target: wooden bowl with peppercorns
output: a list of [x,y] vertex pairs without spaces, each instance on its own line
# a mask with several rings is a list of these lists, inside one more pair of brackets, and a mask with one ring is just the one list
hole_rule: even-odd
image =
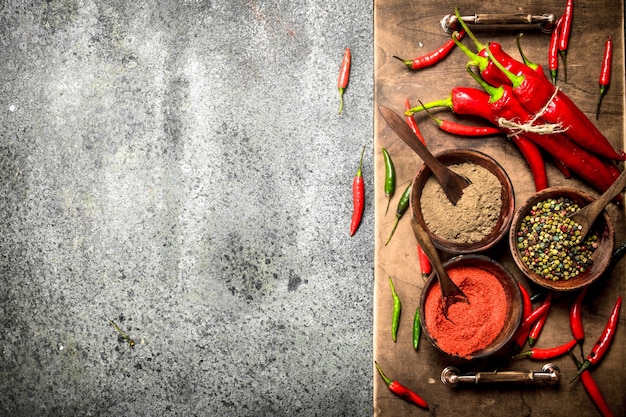
[[507,173],[498,162],[488,155],[479,151],[468,149],[454,149],[438,153],[434,156],[450,169],[469,179],[471,183],[464,191],[462,198],[454,206],[448,199],[428,166],[422,165],[414,178],[410,198],[411,210],[416,221],[425,229],[436,248],[450,254],[467,254],[487,251],[497,244],[508,232],[515,209],[515,202],[513,186]]
[[578,225],[567,218],[570,214],[594,201],[593,197],[578,189],[560,186],[550,188],[540,191],[528,199],[515,213],[509,235],[510,250],[514,260],[521,272],[533,282],[549,290],[569,291],[581,288],[597,280],[605,271],[610,263],[614,242],[614,227],[606,211],[598,218],[585,239],[580,241]]

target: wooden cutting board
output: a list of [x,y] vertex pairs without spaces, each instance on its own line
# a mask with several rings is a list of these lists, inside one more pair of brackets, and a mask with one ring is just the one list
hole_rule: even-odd
[[[487,2],[429,2],[414,0],[374,0],[375,82],[375,224],[374,357],[386,374],[421,394],[430,404],[430,414],[440,417],[465,415],[502,416],[548,415],[553,416],[597,416],[598,412],[579,381],[569,383],[576,369],[572,359],[566,356],[553,360],[560,368],[563,376],[556,388],[539,384],[478,386],[450,389],[440,382],[441,371],[449,364],[435,352],[423,334],[417,351],[412,348],[411,334],[413,318],[424,283],[409,222],[410,211],[402,218],[391,243],[384,245],[393,224],[395,208],[402,191],[413,178],[422,161],[389,129],[377,109],[381,104],[403,113],[406,98],[414,105],[447,97],[454,86],[477,86],[464,69],[468,58],[458,49],[436,66],[416,72],[409,71],[394,55],[407,59],[422,55],[436,48],[450,38],[440,26],[440,20],[458,6],[463,15],[486,13],[562,14],[566,0],[529,1],[514,3],[502,0]],[[576,0],[568,55],[567,83],[561,68],[557,85],[588,115],[617,149],[624,149],[624,6],[622,0]],[[491,155],[506,169],[514,185],[517,207],[535,192],[532,177],[518,150],[503,136],[475,139],[465,139],[442,133],[424,114],[417,118],[422,133],[433,152],[454,148],[473,148]],[[618,295],[624,295],[626,285],[625,260],[621,260],[601,281],[590,288],[583,312],[586,335],[583,352],[588,353],[603,329],[610,311]],[[616,416],[626,414],[624,391],[626,380],[626,326],[623,308],[616,337],[608,354],[592,374]],[[571,339],[568,321],[568,310],[574,294],[556,294],[549,318],[536,346],[553,347]],[[391,394],[373,366],[374,398],[374,415],[379,416],[417,416],[429,413]],[[610,34],[615,42],[611,84],[604,99],[599,120],[595,120],[595,109],[598,97],[598,79],[605,40]],[[535,29],[525,28],[521,43],[527,58],[546,67],[549,36]],[[515,39],[520,30],[481,28],[474,26],[477,37],[484,42],[498,40],[511,55],[518,57]],[[389,210],[385,216],[386,200],[383,190],[384,169],[381,147],[387,148],[395,164],[398,185]],[[391,275],[403,305],[397,343],[391,339],[392,298],[388,279]],[[531,293],[541,291],[523,278],[513,263],[504,242],[492,255],[505,265]],[[570,185],[598,195],[577,178],[567,179],[548,161],[549,185]],[[612,205],[608,210],[616,226],[616,243],[626,240],[624,208]],[[544,363],[525,359],[505,363],[507,370],[540,370]],[[477,121],[454,117],[450,112],[441,111],[439,117],[473,123]],[[462,371],[493,371],[483,363],[480,370],[465,366]],[[463,43],[472,46],[468,38]]]

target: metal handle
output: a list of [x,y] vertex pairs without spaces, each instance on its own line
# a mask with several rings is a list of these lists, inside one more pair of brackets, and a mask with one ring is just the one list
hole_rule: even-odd
[[444,385],[451,387],[455,387],[460,384],[470,384],[503,382],[510,383],[522,383],[542,381],[549,385],[553,385],[559,382],[561,373],[557,365],[549,363],[544,365],[541,371],[505,371],[483,372],[478,372],[463,374],[455,367],[451,366],[447,367],[442,371],[441,380]]
[[[463,16],[461,18],[466,24],[481,25],[536,25],[541,31],[549,33],[553,30],[557,17],[553,14],[534,15],[528,14],[473,14],[475,15]],[[457,18],[454,14],[450,14],[443,17],[441,21],[441,26],[446,33],[452,33],[461,29],[460,25]]]

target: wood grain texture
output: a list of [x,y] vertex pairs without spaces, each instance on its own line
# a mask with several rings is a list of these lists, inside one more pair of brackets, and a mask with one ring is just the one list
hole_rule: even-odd
[[[422,162],[389,128],[376,109],[382,104],[402,113],[406,97],[416,106],[418,99],[424,102],[445,98],[454,86],[477,86],[465,71],[466,57],[458,48],[444,61],[433,67],[416,72],[409,71],[394,55],[409,59],[435,49],[449,38],[438,22],[457,5],[463,14],[484,13],[562,13],[566,1],[547,1],[529,0],[515,3],[499,0],[488,2],[429,2],[413,0],[374,0],[375,108],[374,112],[376,213],[374,311],[374,358],[387,374],[420,393],[431,405],[430,415],[443,416],[475,415],[480,416],[523,416],[532,415],[569,416],[597,416],[598,412],[579,382],[568,383],[576,368],[568,356],[555,360],[564,375],[559,386],[495,386],[449,389],[440,382],[441,370],[449,364],[439,356],[423,336],[418,351],[412,350],[411,327],[423,285],[416,249],[408,218],[403,218],[389,245],[383,246],[394,221],[393,211],[401,192],[420,166]],[[622,0],[580,1],[575,2],[574,19],[568,54],[568,82],[564,83],[561,69],[558,85],[594,122],[617,149],[624,149],[624,6]],[[480,150],[494,157],[507,171],[514,185],[517,207],[534,192],[534,185],[528,169],[518,150],[503,136],[475,139],[464,139],[443,133],[424,115],[417,118],[421,130],[432,152],[465,147]],[[586,354],[601,332],[617,295],[626,293],[626,260],[622,260],[596,285],[590,288],[583,313],[586,333],[584,348]],[[611,351],[592,374],[616,415],[625,415],[624,389],[626,384],[626,323],[624,309]],[[566,342],[571,336],[568,323],[568,309],[574,294],[556,294],[550,316],[536,346],[549,347]],[[379,416],[416,416],[430,414],[391,394],[372,365],[374,382],[374,415]],[[594,116],[598,95],[598,79],[605,39],[610,35],[616,40],[611,85],[604,99],[599,121]],[[526,30],[521,41],[526,57],[546,67],[549,36],[534,30]],[[384,169],[380,147],[388,150],[395,163],[397,176],[397,192],[385,217],[386,198],[383,192]],[[515,38],[518,31],[478,30],[474,31],[481,41],[499,41],[511,55],[518,57]],[[392,300],[387,276],[392,276],[403,307],[397,343],[391,340],[391,320]],[[533,292],[539,291],[519,274],[504,243],[491,254],[511,270],[521,283]],[[598,195],[577,178],[567,179],[549,163],[548,170],[550,185],[570,185]],[[616,226],[616,242],[622,242],[626,237],[624,209],[613,205],[608,210]],[[500,369],[523,370],[540,370],[544,362],[520,360],[500,363]],[[440,111],[438,116],[473,124],[478,121],[453,116],[449,111]],[[489,364],[480,364],[479,372],[488,370]],[[463,43],[472,46],[468,38]]]

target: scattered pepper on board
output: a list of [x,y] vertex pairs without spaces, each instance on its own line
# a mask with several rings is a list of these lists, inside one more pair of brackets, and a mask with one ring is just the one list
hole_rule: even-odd
[[380,150],[382,151],[385,167],[385,173],[384,192],[387,199],[387,206],[385,211],[385,215],[387,214],[390,203],[395,191],[396,183],[396,177],[395,168],[392,159],[387,151],[384,147]]
[[375,362],[376,368],[383,379],[387,385],[390,391],[407,401],[408,401],[420,407],[428,410],[429,408],[428,404],[423,398],[413,391],[407,387],[398,382],[399,381],[392,380],[385,375],[380,367],[376,361]]
[[[529,346],[533,346],[537,340],[544,326],[546,321],[549,314],[549,310],[541,317],[537,321],[532,327],[529,334],[528,338],[528,342]],[[552,295],[551,293],[548,293],[544,302],[551,305]]]
[[558,41],[560,33],[562,19],[560,18],[556,21],[554,29],[551,35],[548,52],[548,67],[550,74],[552,83],[556,85],[557,81],[559,58],[558,45]]
[[567,0],[565,9],[563,14],[561,17],[562,21],[560,30],[559,34],[558,45],[558,49],[560,54],[563,61],[564,77],[564,81],[567,82],[567,63],[566,56],[568,47],[572,24],[573,16],[573,0]]
[[401,300],[396,291],[391,277],[389,277],[389,281],[392,293],[393,300],[392,321],[392,327],[391,325],[392,333],[392,339],[395,343],[397,340],[397,331],[398,331],[401,314],[402,307]]
[[605,355],[608,350],[615,335],[615,334],[619,320],[619,315],[622,302],[622,295],[617,298],[610,316],[602,333],[581,365],[577,374],[573,379],[573,380],[585,370],[592,366],[596,366]]
[[547,348],[540,348],[534,347],[526,351],[513,356],[513,359],[529,358],[535,360],[548,360],[556,358],[564,355],[568,353],[577,343],[576,339],[571,339],[571,340],[561,345],[555,347]]
[[602,99],[608,87],[610,82],[612,61],[613,49],[613,44],[611,36],[609,36],[605,44],[605,49],[599,79],[599,87],[600,93],[599,100],[597,105],[596,114],[596,119],[598,119],[601,105]]
[[[410,70],[417,70],[432,66],[441,61],[448,56],[455,46],[455,42],[454,39],[450,39],[438,48],[424,55],[411,59],[403,59],[394,55],[394,57],[404,63]],[[456,33],[456,40],[460,41],[464,37],[465,33],[464,30]]]
[[396,211],[396,215],[393,227],[389,237],[385,244],[385,247],[389,243],[394,234],[400,220],[409,207],[410,203],[410,199],[411,187],[412,182],[409,182],[408,186],[405,189],[398,203]]
[[[579,376],[584,388],[588,395],[603,417],[613,417],[614,415],[609,406],[604,396],[590,373],[589,369],[586,369],[581,372]],[[581,363],[570,350],[569,354],[575,363],[577,368],[581,369]]]

